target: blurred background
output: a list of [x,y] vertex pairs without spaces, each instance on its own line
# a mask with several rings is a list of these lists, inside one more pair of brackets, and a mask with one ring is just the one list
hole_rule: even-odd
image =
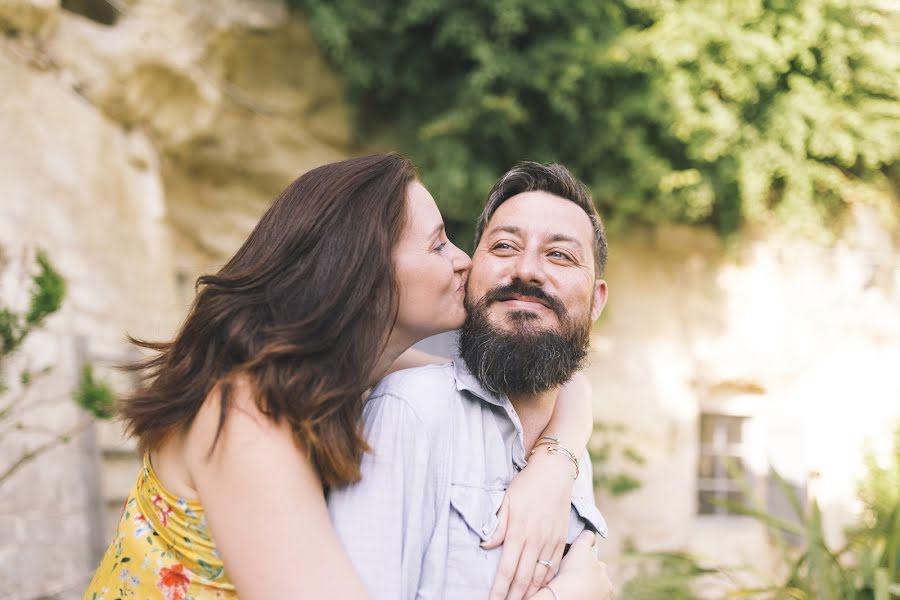
[[[593,335],[590,368],[597,425],[592,445],[598,503],[611,528],[602,550],[623,598],[719,598],[740,589],[746,598],[900,598],[900,165],[900,3],[895,0],[546,0],[395,0],[390,2],[293,0],[0,0],[0,599],[79,598],[107,544],[139,465],[133,447],[110,417],[114,397],[135,383],[112,367],[135,358],[124,334],[163,340],[172,335],[190,303],[197,275],[216,270],[239,245],[273,197],[291,180],[318,164],[392,148],[412,157],[447,219],[453,241],[470,250],[473,223],[494,180],[518,159],[562,162],[591,186],[610,235],[609,304]],[[450,351],[440,339],[428,347]]]

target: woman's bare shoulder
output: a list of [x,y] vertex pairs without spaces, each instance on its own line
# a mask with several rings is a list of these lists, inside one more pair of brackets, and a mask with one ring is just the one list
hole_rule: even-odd
[[227,403],[222,403],[222,389],[219,385],[209,393],[186,434],[185,449],[188,462],[195,465],[200,461],[215,462],[236,451],[272,451],[279,448],[299,453],[291,429],[286,422],[276,422],[262,411],[255,388],[248,377],[236,377],[230,383]]

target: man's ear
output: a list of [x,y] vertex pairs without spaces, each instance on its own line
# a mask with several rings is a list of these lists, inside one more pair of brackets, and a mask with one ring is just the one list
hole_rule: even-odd
[[603,310],[607,301],[608,287],[605,280],[598,278],[597,279],[594,286],[593,295],[593,299],[591,311],[591,321],[596,322]]

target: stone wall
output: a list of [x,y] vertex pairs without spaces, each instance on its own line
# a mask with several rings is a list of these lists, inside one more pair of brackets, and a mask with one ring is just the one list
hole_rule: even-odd
[[843,526],[858,516],[854,486],[863,472],[863,456],[868,447],[886,459],[894,429],[900,420],[900,299],[900,257],[896,242],[861,205],[843,239],[829,247],[749,233],[734,247],[726,250],[711,231],[674,227],[643,231],[611,242],[609,305],[595,331],[589,375],[594,386],[596,416],[601,422],[626,424],[623,440],[645,457],[645,465],[634,465],[614,455],[611,469],[629,472],[642,481],[642,488],[617,499],[601,491],[598,499],[613,532],[605,548],[608,558],[617,555],[629,541],[643,551],[690,549],[711,564],[751,565],[768,574],[776,557],[762,528],[753,520],[737,516],[697,516],[698,415],[703,411],[733,411],[745,417],[746,466],[757,484],[754,491],[761,505],[773,511],[773,492],[767,480],[770,463],[805,494],[821,503],[829,541],[838,543]]
[[[63,432],[83,419],[68,396],[77,376],[79,363],[88,358],[124,356],[123,332],[152,336],[170,332],[175,315],[173,265],[158,170],[158,155],[144,133],[127,132],[108,120],[81,96],[60,84],[58,73],[35,69],[28,59],[6,46],[0,54],[0,89],[17,91],[0,98],[0,179],[3,183],[3,199],[0,205],[0,235],[9,263],[2,291],[4,303],[23,301],[23,267],[31,261],[35,248],[43,248],[68,281],[69,294],[61,312],[50,321],[46,330],[31,337],[22,357],[34,372],[51,365],[54,371],[40,379],[27,401],[35,407],[22,420],[28,425]],[[19,472],[0,489],[0,526],[4,554],[0,570],[0,589],[6,597],[27,598],[83,585],[103,536],[97,527],[97,451],[91,429],[66,446],[61,446]],[[53,434],[5,435],[0,458],[5,466],[21,453],[48,440]]]
[[[37,248],[43,248],[67,280],[69,293],[63,308],[7,368],[13,374],[19,364],[54,367],[29,393],[26,425],[41,431],[2,437],[0,468],[58,434],[80,426],[85,417],[68,398],[82,362],[91,361],[124,392],[131,383],[109,367],[136,357],[123,336],[163,339],[171,335],[192,298],[194,279],[218,266],[245,237],[268,202],[292,179],[313,166],[342,158],[350,152],[350,135],[339,83],[326,66],[302,21],[292,18],[280,1],[255,0],[190,3],[172,1],[118,2],[17,0],[0,3],[0,236],[8,264],[0,281],[0,298],[6,303],[22,303],[25,268]],[[117,423],[95,424],[15,474],[0,490],[0,599],[49,597],[78,598],[108,541],[122,502],[138,471],[132,442],[123,440]]]

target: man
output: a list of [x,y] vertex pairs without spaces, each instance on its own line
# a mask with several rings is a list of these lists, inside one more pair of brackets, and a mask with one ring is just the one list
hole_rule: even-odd
[[[594,504],[590,461],[586,454],[566,466],[566,449],[538,437],[550,419],[560,388],[584,362],[591,328],[605,305],[608,287],[600,277],[608,254],[603,229],[587,188],[561,166],[526,162],[515,166],[496,183],[476,227],[476,248],[466,290],[467,318],[459,337],[460,360],[450,364],[401,371],[384,379],[368,400],[364,416],[366,435],[372,450],[362,461],[362,481],[329,494],[331,519],[374,598],[487,598],[498,569],[501,550],[481,548],[497,527],[497,511],[513,475],[524,467],[531,451],[558,451],[562,468],[570,468],[577,476],[573,489],[568,543],[587,527],[605,536],[606,526]],[[543,565],[550,565],[549,557],[537,557]]]

